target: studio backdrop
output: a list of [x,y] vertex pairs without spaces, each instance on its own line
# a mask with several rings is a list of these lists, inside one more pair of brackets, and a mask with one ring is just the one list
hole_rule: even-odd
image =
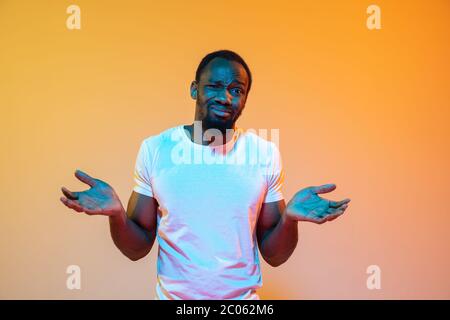
[[[262,299],[361,299],[450,298],[449,170],[450,156],[450,2],[446,0],[420,1],[311,1],[100,1],[84,0],[64,1],[0,0],[0,134],[1,140],[0,263],[0,299],[153,299],[156,280],[157,244],[146,258],[133,263],[112,244],[107,218],[74,213],[59,202],[61,185],[77,191],[87,188],[72,175],[77,168],[112,184],[125,206],[133,188],[133,169],[141,141],[170,127],[193,122],[195,103],[189,95],[189,87],[201,58],[212,50],[229,49],[242,55],[253,72],[253,85],[238,126],[247,129],[279,129],[279,146],[285,170],[284,198],[289,199],[300,188],[334,182],[338,188],[328,195],[332,199],[353,199],[343,218],[323,225],[299,223],[299,245],[288,262],[275,269],[262,261],[263,286],[259,293]],[[80,287],[69,285],[74,272],[80,276]]]

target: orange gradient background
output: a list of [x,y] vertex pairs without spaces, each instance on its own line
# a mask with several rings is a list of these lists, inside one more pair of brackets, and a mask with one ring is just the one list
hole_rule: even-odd
[[[288,201],[299,188],[333,182],[338,188],[324,197],[338,200],[348,197],[353,199],[344,216],[324,225],[300,223],[300,244],[288,262],[275,269],[263,262],[263,287],[259,292],[262,299],[361,299],[450,298],[450,237],[449,233],[450,131],[450,2],[446,0],[420,1],[152,1],[24,1],[0,0],[0,48],[1,166],[0,299],[51,299],[153,299],[156,276],[156,244],[147,258],[132,263],[116,249],[110,237],[108,221],[105,217],[92,217],[69,210],[59,201],[61,185],[77,191],[86,188],[72,174],[78,168],[110,183],[126,206],[133,186],[132,172],[139,145],[144,138],[176,125],[192,123],[195,103],[189,96],[189,85],[203,55],[218,49],[233,49],[246,59],[254,75],[253,87],[238,126],[245,128],[280,128],[280,147],[286,172],[284,193]],[[67,7],[75,3],[81,8],[81,30],[66,29]],[[371,3],[381,7],[381,30],[368,30],[366,9]],[[66,269],[70,264],[81,267],[81,290],[68,290]],[[381,290],[368,290],[366,268],[377,264],[381,269]]]

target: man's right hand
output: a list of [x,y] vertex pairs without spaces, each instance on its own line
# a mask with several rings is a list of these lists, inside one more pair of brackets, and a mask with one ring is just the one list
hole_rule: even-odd
[[72,192],[62,186],[62,191],[65,196],[60,198],[61,202],[70,208],[78,212],[84,212],[90,215],[95,215],[118,216],[125,212],[121,202],[119,198],[112,187],[102,180],[93,178],[87,174],[79,170],[77,170],[74,175],[81,181],[89,185],[90,189],[78,192]]

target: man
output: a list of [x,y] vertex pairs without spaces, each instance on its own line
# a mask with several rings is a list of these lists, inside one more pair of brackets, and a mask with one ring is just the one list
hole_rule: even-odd
[[[242,112],[252,83],[251,72],[243,59],[233,51],[223,50],[207,54],[200,63],[190,89],[191,96],[196,102],[194,124],[171,128],[142,142],[137,158],[134,176],[135,184],[126,212],[113,188],[106,183],[77,170],[75,176],[90,186],[88,191],[72,192],[63,187],[62,202],[69,208],[92,215],[97,214],[108,216],[112,238],[117,247],[133,261],[146,257],[157,237],[159,246],[158,252],[156,298],[161,299],[259,299],[256,291],[262,284],[258,248],[264,260],[272,266],[279,266],[287,260],[295,249],[298,239],[298,221],[321,223],[333,220],[343,214],[350,200],[332,201],[321,198],[318,194],[333,191],[336,186],[332,184],[306,188],[296,193],[286,206],[282,193],[283,173],[280,155],[275,144],[260,138],[255,134],[244,132],[234,125]],[[255,149],[258,155],[255,161]]]

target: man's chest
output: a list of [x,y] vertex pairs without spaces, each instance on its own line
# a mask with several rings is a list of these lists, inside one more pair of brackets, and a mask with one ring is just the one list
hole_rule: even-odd
[[266,182],[264,176],[261,171],[257,166],[233,165],[222,164],[220,165],[198,165],[192,164],[186,165],[167,166],[159,169],[153,177],[152,185],[155,196],[161,206],[168,211],[182,207],[191,210],[201,209],[239,211],[248,209],[260,205],[264,198],[266,190]]

